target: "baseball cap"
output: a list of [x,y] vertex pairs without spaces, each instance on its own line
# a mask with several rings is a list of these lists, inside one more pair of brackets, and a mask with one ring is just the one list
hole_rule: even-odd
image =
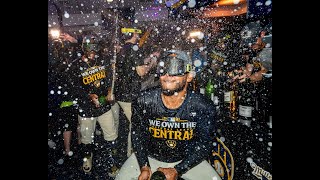
[[166,51],[163,56],[160,60],[158,64],[158,74],[161,76],[167,74],[171,76],[176,76],[183,75],[191,71],[191,66],[192,62],[191,59],[185,51],[177,50],[168,50],[170,51]]

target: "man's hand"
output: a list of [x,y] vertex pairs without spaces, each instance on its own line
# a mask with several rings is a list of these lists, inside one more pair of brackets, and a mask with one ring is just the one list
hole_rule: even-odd
[[138,178],[138,180],[150,180],[152,172],[150,168],[151,167],[145,166],[141,168],[141,172]]
[[68,41],[72,43],[77,43],[77,39],[76,39],[67,33],[62,33],[60,36],[60,38],[64,41]]
[[90,94],[89,97],[89,98],[93,104],[94,104],[96,108],[99,108],[100,107],[100,103],[98,99],[98,95],[94,94]]
[[163,172],[165,175],[167,180],[176,180],[178,177],[178,173],[176,169],[174,168],[162,168],[160,167],[156,170]]
[[108,93],[106,97],[106,99],[108,102],[108,103],[113,105],[115,102],[115,97],[111,90],[113,89],[109,88],[108,89]]
[[115,101],[115,97],[114,94],[108,93],[108,94],[106,98],[107,101],[110,102],[111,102]]
[[237,70],[236,74],[232,79],[233,81],[238,80],[238,82],[242,83],[246,81],[246,79],[250,78],[251,75],[253,70],[253,65],[248,63],[247,63],[245,68],[243,69],[245,70]]

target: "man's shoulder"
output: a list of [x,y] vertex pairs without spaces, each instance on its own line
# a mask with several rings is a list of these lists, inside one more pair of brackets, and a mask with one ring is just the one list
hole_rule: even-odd
[[159,99],[160,95],[157,91],[158,90],[152,89],[154,90],[149,90],[140,92],[140,93],[137,97],[132,100],[132,107],[133,109],[137,108],[142,109],[140,108],[145,108],[150,110],[154,108],[151,107],[155,107],[159,105],[161,99],[160,97]]
[[210,108],[211,107],[213,108],[214,107],[214,103],[204,95],[200,93],[189,92],[190,96],[189,94],[190,99],[190,103],[193,104],[197,104],[198,106],[202,106]]
[[146,104],[148,102],[153,102],[157,100],[155,99],[160,99],[157,97],[160,97],[160,92],[161,92],[159,88],[151,88],[153,89],[148,89],[140,92],[140,93],[136,99],[133,101],[137,101],[136,102],[141,104],[142,103]]

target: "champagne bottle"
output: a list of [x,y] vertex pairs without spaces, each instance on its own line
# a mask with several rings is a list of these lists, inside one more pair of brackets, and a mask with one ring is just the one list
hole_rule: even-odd
[[261,119],[267,123],[270,123],[270,119],[272,119],[272,75],[271,77],[263,76],[263,77],[260,84],[259,93],[259,103],[261,104],[260,107],[261,107],[259,111],[263,112],[262,113],[262,117]]
[[98,99],[100,104],[101,105],[105,105],[107,103],[106,100],[106,96],[102,95],[101,96],[100,95]]
[[231,118],[233,120],[237,119],[237,102],[236,104],[237,98],[237,83],[236,81],[232,82],[228,80],[228,81],[225,82],[224,87],[224,110],[227,118]]
[[198,85],[200,94],[205,94],[205,84],[204,86],[203,82],[202,82],[198,83]]
[[249,82],[245,82],[241,84],[242,87],[240,92],[239,105],[239,121],[248,126],[251,126],[251,123],[253,119],[254,111],[255,107],[254,92],[254,84],[253,84]]
[[206,95],[206,88],[208,81],[213,79],[213,72],[210,67],[211,66],[207,65],[199,72],[198,73],[198,84],[199,92],[202,94]]
[[218,85],[214,84],[212,79],[209,79],[205,87],[205,95],[214,102],[215,105],[218,105],[219,103],[219,99],[216,92]]
[[233,93],[231,95],[230,110],[230,118],[234,120],[237,119],[237,83],[235,80],[232,84],[232,91]]
[[[165,174],[163,172],[159,171],[156,171],[151,175],[150,180],[166,180]],[[185,180],[183,178],[179,177],[178,176],[177,180]]]
[[213,101],[214,91],[214,86],[212,82],[212,79],[210,78],[207,83],[205,87],[205,95],[210,99]]
[[192,89],[194,92],[198,92],[199,85],[198,84],[198,76],[197,75],[193,78],[192,83]]
[[159,171],[155,171],[151,176],[150,180],[166,180],[166,178],[163,172]]
[[215,80],[214,89],[215,87],[214,98],[214,103],[216,106],[217,113],[218,119],[223,119],[224,115],[224,96],[224,83],[223,74],[219,69],[215,74],[214,78]]
[[198,72],[197,81],[197,91],[195,92],[200,92],[200,94],[204,94],[205,96],[205,89],[208,77],[207,69],[203,69],[202,71]]

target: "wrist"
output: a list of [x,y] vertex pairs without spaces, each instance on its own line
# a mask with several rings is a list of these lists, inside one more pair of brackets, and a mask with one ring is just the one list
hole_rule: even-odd
[[181,176],[183,172],[181,171],[183,170],[178,167],[174,167],[175,171],[177,172],[177,176],[180,177],[181,177]]
[[140,171],[142,172],[143,171],[151,171],[151,168],[148,166],[145,166],[141,167]]
[[176,179],[178,179],[178,177],[179,177],[183,174],[180,174],[176,168],[173,168],[176,174]]

